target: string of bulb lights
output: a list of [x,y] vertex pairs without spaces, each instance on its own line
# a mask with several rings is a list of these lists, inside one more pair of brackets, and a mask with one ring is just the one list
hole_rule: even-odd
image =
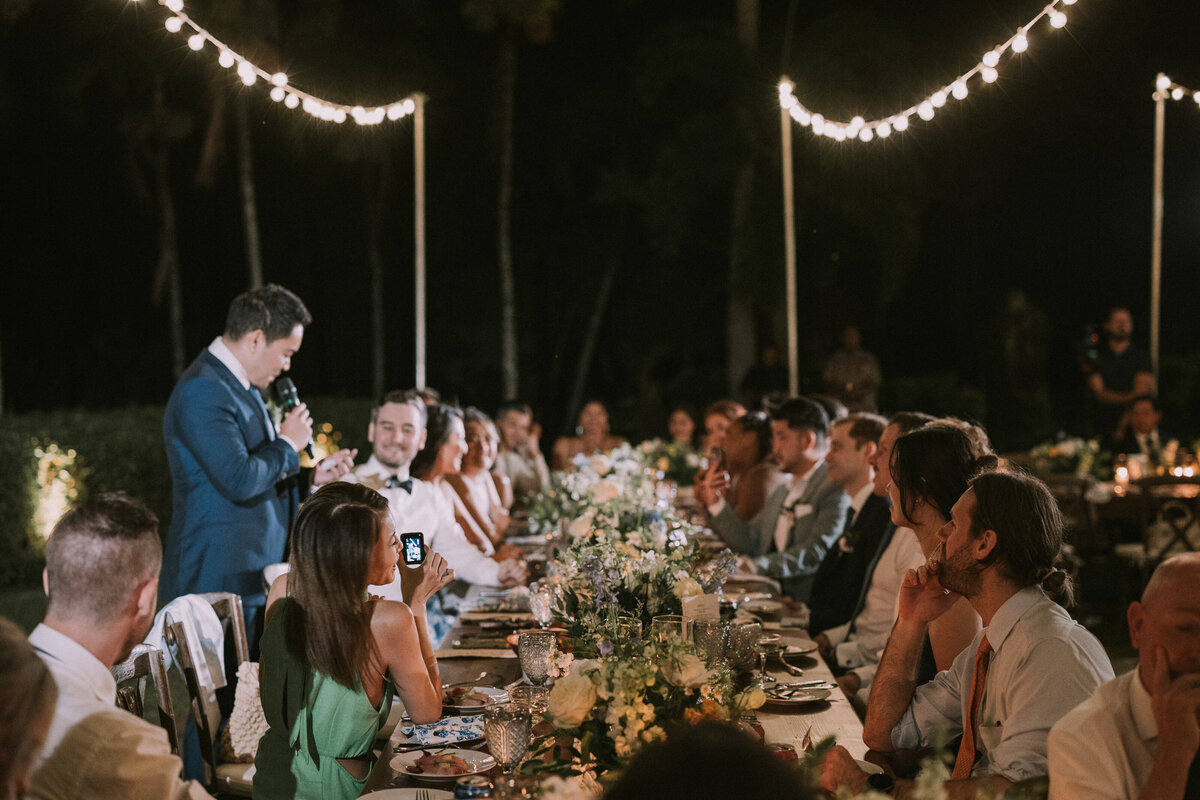
[[794,121],[811,130],[814,135],[828,137],[837,141],[856,140],[866,143],[876,139],[886,139],[893,133],[907,130],[913,115],[926,122],[932,120],[938,109],[944,107],[950,99],[963,100],[969,95],[968,82],[977,77],[985,84],[995,83],[999,76],[998,68],[1002,56],[1008,53],[1024,53],[1029,45],[1029,31],[1044,18],[1052,28],[1061,29],[1067,24],[1067,15],[1058,7],[1074,5],[1077,0],[1053,0],[1036,15],[1016,31],[1012,37],[983,54],[979,62],[911,107],[884,117],[868,120],[858,115],[847,121],[831,120],[803,105],[794,95],[794,84],[785,76],[778,85],[780,107],[787,111]]
[[1199,107],[1200,105],[1200,91],[1195,91],[1173,81],[1167,75],[1161,74],[1156,78],[1156,91],[1154,99],[1158,101],[1160,93],[1163,98],[1168,98],[1178,101],[1190,96]]
[[188,48],[199,53],[211,45],[216,52],[218,65],[227,69],[235,68],[243,84],[253,87],[260,79],[270,86],[270,98],[290,109],[300,108],[315,118],[340,124],[350,119],[363,126],[380,124],[386,120],[397,121],[415,112],[418,97],[414,94],[386,104],[371,106],[341,104],[326,100],[291,86],[284,72],[267,72],[215,37],[185,13],[183,0],[158,0],[159,5],[165,6],[171,14],[164,22],[165,28],[172,33],[191,31],[187,39]]

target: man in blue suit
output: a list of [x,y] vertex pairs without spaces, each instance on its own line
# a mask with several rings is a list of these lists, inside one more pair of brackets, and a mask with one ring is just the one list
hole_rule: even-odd
[[829,423],[827,414],[820,405],[805,397],[795,397],[786,401],[772,413],[773,454],[779,468],[793,477],[791,483],[780,486],[768,497],[761,512],[748,521],[743,521],[722,498],[710,507],[713,530],[735,551],[744,555],[743,564],[749,569],[779,580],[786,594],[798,601],[808,601],[814,577],[825,555],[842,534],[851,498],[837,485],[830,482],[825,458]]
[[256,648],[261,611],[265,603],[262,568],[284,560],[289,523],[310,486],[337,480],[352,467],[355,451],[340,451],[322,461],[314,470],[301,471],[298,452],[310,442],[313,421],[303,403],[284,415],[277,431],[261,395],[276,377],[288,370],[311,318],[300,298],[281,286],[270,285],[241,294],[231,303],[224,332],[203,351],[181,376],[167,404],[163,428],[173,488],[173,512],[165,548],[161,588],[164,599],[197,592],[230,591],[242,596],[251,645]]

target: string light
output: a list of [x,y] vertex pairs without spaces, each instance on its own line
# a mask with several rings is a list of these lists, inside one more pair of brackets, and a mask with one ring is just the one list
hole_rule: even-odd
[[1194,90],[1175,82],[1164,74],[1160,74],[1156,77],[1154,100],[1169,98],[1178,101],[1189,97],[1200,107],[1200,91]]
[[282,103],[288,109],[300,108],[315,118],[340,124],[349,118],[363,126],[378,125],[386,120],[397,121],[416,112],[416,96],[409,96],[386,104],[370,106],[341,104],[326,100],[292,87],[286,74],[282,72],[269,73],[212,35],[185,13],[183,0],[158,0],[171,14],[163,23],[170,33],[178,33],[187,29],[188,35],[187,44],[192,51],[201,52],[210,41],[216,50],[218,64],[225,69],[236,68],[237,75],[244,85],[253,86],[260,78],[271,87],[269,93],[273,101]]
[[[944,107],[950,97],[956,100],[964,100],[969,94],[969,81],[977,76],[985,85],[998,81],[999,73],[997,68],[1005,52],[1022,53],[1028,49],[1028,31],[1044,18],[1053,28],[1062,29],[1068,22],[1067,16],[1058,6],[1073,6],[1077,0],[1053,0],[1034,17],[1018,29],[1012,37],[983,54],[978,64],[931,93],[924,99],[902,111],[868,121],[857,115],[848,122],[832,120],[805,107],[795,96],[793,83],[785,77],[778,86],[780,106],[799,124],[810,128],[814,135],[825,136],[840,141],[855,139],[862,142],[889,138],[892,132],[902,132],[908,129],[910,118],[914,115],[927,122],[933,119],[937,109]],[[1186,94],[1191,94],[1200,105],[1200,94],[1168,82],[1163,86],[1164,75],[1159,77],[1158,91],[1169,92],[1173,99],[1180,99]]]

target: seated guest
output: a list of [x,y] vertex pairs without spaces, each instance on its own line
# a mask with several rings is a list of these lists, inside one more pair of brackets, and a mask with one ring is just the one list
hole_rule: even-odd
[[668,418],[668,426],[669,441],[690,448],[694,447],[696,424],[690,412],[685,407],[676,407],[670,414]]
[[76,798],[141,798],[149,800],[211,797],[197,782],[181,780],[182,761],[172,753],[165,730],[116,707],[116,684],[109,669],[128,655],[150,630],[156,607],[158,579],[163,560],[156,516],[145,506],[122,493],[104,493],[68,511],[56,524],[47,543],[44,583],[49,600],[44,620],[28,638],[53,676],[58,688],[58,701],[43,752],[45,759],[35,770],[30,795],[45,800]]
[[646,745],[603,795],[603,800],[661,800],[665,798],[688,798],[692,800],[805,800],[813,796],[801,773],[778,759],[767,748],[732,725],[719,723],[702,723],[682,726],[670,734],[667,739]]
[[[941,545],[933,560],[906,575],[900,597],[898,618],[877,671],[864,726],[864,742],[878,752],[933,746],[943,734],[963,734],[950,780],[944,786],[948,799],[974,798],[978,790],[1001,790],[1010,784],[1047,773],[1047,736],[1052,725],[1114,675],[1102,645],[1046,593],[1070,602],[1070,578],[1055,566],[1061,554],[1063,521],[1055,500],[1044,484],[1025,473],[991,472],[978,476],[952,508],[950,521],[939,532]],[[965,596],[985,623],[972,646],[959,654],[951,668],[923,686],[916,687],[917,668],[928,625],[956,603]],[[822,786],[830,791],[845,786],[856,792],[863,789],[868,778],[843,747],[835,747],[822,762]]]
[[[427,482],[413,477],[410,466],[427,441],[426,423],[428,408],[418,395],[401,391],[393,391],[386,395],[373,411],[368,428],[368,440],[372,446],[372,456],[341,479],[346,482],[363,484],[381,493],[387,500],[397,531],[423,531],[428,548],[442,554],[459,579],[481,585],[513,585],[523,579],[524,571],[518,561],[500,563],[490,558],[470,543],[456,521],[452,505],[440,489]],[[400,584],[395,583],[380,587],[372,587],[372,591],[392,600],[403,600]]]
[[16,800],[27,795],[34,762],[40,755],[53,719],[58,694],[57,687],[49,671],[18,626],[6,619],[0,617],[0,800]]
[[826,412],[831,422],[845,417],[850,413],[848,407],[837,398],[830,395],[815,393],[807,396],[812,400],[820,405]]
[[768,496],[780,486],[788,482],[789,476],[783,474],[775,464],[772,455],[772,437],[770,420],[764,412],[753,412],[737,418],[731,423],[725,435],[725,462],[712,461],[702,474],[704,478],[700,485],[701,493],[696,500],[704,507],[715,504],[719,495],[724,494],[725,501],[743,521],[750,520],[761,511]]
[[[483,534],[497,547],[502,543],[510,521],[508,508],[512,503],[511,486],[505,477],[493,475],[490,470],[495,461],[499,436],[495,427],[487,416],[474,407],[468,407],[463,413],[466,450],[458,470],[445,473],[444,481],[457,495],[457,507],[462,509],[475,530]],[[504,494],[508,502],[504,503]]]
[[880,435],[887,424],[884,418],[870,414],[854,414],[832,422],[829,451],[826,458],[831,482],[841,487],[851,500],[843,535],[825,557],[815,577],[812,595],[809,601],[810,615],[809,631],[819,632],[847,624],[851,621],[868,576],[868,567],[876,560],[885,534],[889,534],[890,519],[887,501],[874,493],[874,461]]
[[1195,766],[1200,740],[1200,598],[1194,589],[1200,582],[1200,553],[1186,553],[1169,558],[1156,568],[1140,600],[1129,607],[1127,616],[1132,643],[1139,653],[1137,668],[1106,684],[1055,724],[1049,735],[1050,799],[1105,798],[1136,800],[1140,798],[1192,798],[1200,796],[1200,774]]
[[552,452],[552,467],[556,470],[570,472],[574,471],[574,458],[578,455],[590,456],[598,452],[608,452],[627,442],[625,438],[610,435],[608,413],[603,403],[593,399],[585,404],[579,414],[576,436],[560,437],[554,444]]
[[731,422],[746,413],[746,408],[736,401],[730,400],[719,400],[707,407],[704,412],[703,419],[705,434],[703,442],[703,450],[706,457],[712,458],[712,448],[724,446],[726,433]]
[[1153,464],[1161,458],[1164,447],[1172,437],[1160,431],[1162,412],[1158,401],[1153,395],[1143,395],[1136,398],[1128,405],[1126,416],[1128,423],[1123,436],[1112,441],[1112,451],[1117,454],[1146,455]]
[[808,601],[813,577],[826,554],[841,535],[850,501],[841,488],[829,482],[827,465],[824,460],[827,447],[828,419],[823,409],[808,398],[798,397],[784,402],[772,415],[773,455],[781,471],[792,476],[792,484],[780,486],[773,491],[758,514],[748,521],[741,520],[726,500],[719,497],[709,508],[713,529],[734,551],[743,555],[742,566],[780,581],[785,593],[794,600]]
[[539,493],[550,480],[548,464],[539,449],[540,425],[534,425],[532,411],[528,405],[521,403],[506,403],[497,411],[496,424],[501,439],[492,473],[510,480],[515,505],[522,506]]
[[409,604],[368,596],[367,585],[387,585],[396,580],[400,545],[383,496],[364,486],[338,482],[316,493],[302,506],[292,530],[289,556],[290,572],[276,579],[269,592],[260,671],[262,705],[269,727],[260,740],[255,761],[254,797],[311,800],[348,800],[362,794],[373,761],[372,750],[376,735],[389,716],[393,692],[399,692],[407,714],[418,724],[439,720],[443,702],[438,665],[425,626],[425,601],[454,578],[442,557],[431,551],[422,566],[407,570],[403,580],[413,582]]

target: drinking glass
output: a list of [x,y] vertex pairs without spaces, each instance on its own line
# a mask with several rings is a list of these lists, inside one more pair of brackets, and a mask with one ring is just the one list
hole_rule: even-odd
[[489,751],[499,764],[504,775],[510,775],[526,754],[531,734],[531,717],[528,710],[512,703],[488,706],[484,713],[484,733]]
[[630,615],[626,615],[622,614],[617,617],[616,624],[616,633],[619,638],[628,641],[635,641],[640,640],[642,631],[642,625],[641,620]]
[[548,628],[553,619],[553,594],[549,587],[537,581],[530,586],[529,602],[532,615],[542,629]]
[[758,678],[760,685],[764,685],[769,682],[766,667],[769,655],[782,653],[784,645],[781,635],[776,633],[763,633],[758,639],[759,660],[760,674]]
[[672,634],[678,636],[686,642],[689,638],[688,633],[690,628],[685,624],[685,619],[682,615],[672,614],[664,614],[653,617],[651,623],[651,635],[656,641],[666,642]]
[[759,650],[759,640],[763,633],[762,623],[749,621],[734,623],[731,629],[730,660],[733,666],[750,671],[760,655]]
[[528,681],[534,685],[541,686],[547,682],[556,648],[557,633],[547,630],[527,630],[520,633],[518,637],[518,653],[521,666]]
[[525,684],[519,684],[509,691],[511,702],[529,710],[531,714],[542,714],[547,710],[550,687]]
[[692,639],[699,651],[710,664],[724,664],[728,649],[730,633],[730,625],[728,621],[722,620],[693,620],[692,625]]

